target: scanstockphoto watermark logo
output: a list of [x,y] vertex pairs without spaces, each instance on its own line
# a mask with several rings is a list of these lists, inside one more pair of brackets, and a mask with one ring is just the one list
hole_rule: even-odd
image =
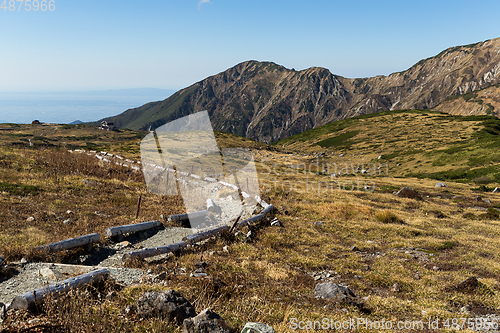
[[[373,192],[377,186],[369,177],[384,176],[389,176],[389,165],[386,163],[355,163],[351,162],[335,163],[328,163],[318,159],[313,163],[308,164],[302,163],[294,164],[284,163],[262,164],[263,170],[262,175],[271,181],[262,185],[262,192],[267,193],[273,191],[304,193],[317,193],[320,195],[335,191],[360,191]],[[289,178],[294,180],[279,180],[279,175],[283,178]]]
[[[243,148],[223,148],[219,150],[207,110],[176,119],[150,132],[141,142],[140,148],[145,180],[149,191],[161,195],[181,195],[188,215],[191,228],[200,229],[229,222],[235,219],[244,212],[252,212],[257,205],[256,197],[260,197],[258,178],[253,155],[251,151]],[[207,209],[207,202],[217,207],[215,217],[208,219],[203,215],[196,213]]]

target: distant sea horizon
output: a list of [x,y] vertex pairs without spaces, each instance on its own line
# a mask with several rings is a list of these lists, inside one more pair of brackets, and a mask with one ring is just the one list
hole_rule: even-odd
[[117,115],[129,109],[138,107],[150,102],[164,100],[173,94],[177,90],[148,88],[132,89],[102,90],[54,92],[0,92],[0,123],[10,123],[27,124],[35,120],[45,123],[56,123],[67,124],[75,121],[90,122]]

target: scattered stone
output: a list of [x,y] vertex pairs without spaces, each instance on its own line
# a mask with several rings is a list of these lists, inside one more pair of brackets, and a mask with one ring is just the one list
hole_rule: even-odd
[[495,187],[495,189],[491,192],[494,193],[500,193],[500,188],[499,187]]
[[227,253],[229,253],[229,250],[227,245],[223,247],[223,251]]
[[438,271],[439,269],[439,267],[438,266],[434,266],[431,268],[435,271]]
[[66,214],[71,215],[75,214],[70,210],[68,210],[67,209]]
[[83,178],[81,182],[85,185],[88,186],[93,186],[100,185],[102,184],[94,180],[84,179]]
[[461,307],[459,311],[461,313],[465,314],[469,314],[470,312],[470,306],[468,305],[464,305],[466,306]]
[[488,204],[491,204],[491,200],[489,198],[485,198],[487,199],[484,199],[484,202]]
[[208,333],[232,333],[233,331],[229,325],[217,314],[213,312],[207,308],[195,317],[183,320],[183,333],[201,333],[199,332]]
[[146,318],[156,317],[160,318],[164,318],[170,321],[175,321],[178,325],[182,324],[185,319],[196,316],[195,308],[182,296],[174,290],[171,289],[163,292],[148,292],[141,296],[137,303],[137,313],[139,317]]
[[241,332],[242,333],[275,333],[273,327],[267,325],[262,323],[259,323],[247,322]]
[[119,294],[115,291],[111,291],[113,292],[109,292],[106,296],[106,299],[109,300],[111,300],[117,297],[118,295]]
[[435,184],[435,188],[441,188],[446,187],[446,188],[448,187],[446,183],[443,182],[439,182]]
[[32,216],[31,216],[27,218],[26,221],[27,222],[32,222],[36,219]]
[[154,277],[153,279],[159,281],[163,281],[167,279],[168,274],[165,272],[163,272],[155,276]]
[[338,302],[342,302],[346,301],[349,303],[353,301],[356,297],[354,293],[347,287],[328,282],[326,283],[319,283],[315,286],[314,293],[315,298],[322,298],[332,300],[334,300]]
[[274,218],[271,222],[271,226],[274,226],[281,227],[281,222],[276,218]]
[[354,252],[359,252],[360,251],[359,248],[355,247],[357,246],[352,246],[350,250]]
[[132,304],[123,309],[121,312],[122,315],[127,316],[131,315],[136,312],[136,308],[135,305]]
[[317,221],[319,222],[315,222],[314,224],[316,227],[320,227],[324,225],[324,222],[322,221]]
[[391,287],[391,291],[395,293],[399,292],[401,291],[400,286],[396,283]]
[[71,219],[67,219],[63,221],[63,224],[67,224],[65,225],[71,224]]
[[464,292],[471,292],[475,290],[476,290],[479,285],[479,283],[476,277],[472,276],[461,282],[455,286],[454,287],[453,289]]
[[127,241],[125,241],[115,244],[114,248],[117,250],[121,250],[127,247],[131,246],[131,243]]
[[22,264],[26,264],[28,261],[24,258],[22,258],[20,262]]
[[208,276],[208,274],[201,272],[194,272],[196,273],[192,273],[191,272],[190,277],[204,277]]
[[395,193],[396,196],[404,198],[409,198],[413,199],[422,200],[422,198],[420,194],[416,191],[409,187],[404,187]]
[[44,278],[51,280],[57,280],[58,277],[60,277],[60,275],[49,268],[47,267],[46,267],[39,270],[39,275],[43,277]]

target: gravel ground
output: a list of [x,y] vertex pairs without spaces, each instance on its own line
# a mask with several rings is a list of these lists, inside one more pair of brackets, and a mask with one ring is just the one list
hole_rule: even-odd
[[[140,283],[143,278],[150,279],[154,277],[143,270],[123,267],[122,256],[128,252],[144,248],[157,247],[172,244],[180,241],[184,237],[200,230],[195,229],[175,227],[161,227],[126,236],[123,242],[107,245],[97,244],[91,252],[74,259],[71,265],[44,263],[34,263],[20,262],[12,263],[8,266],[13,268],[15,273],[11,278],[0,282],[0,302],[7,304],[11,302],[15,296],[82,274],[101,268],[108,268],[113,279],[122,284],[127,285]],[[234,216],[240,213],[241,206],[238,201],[230,198],[215,200],[216,205],[220,206],[222,211]],[[246,205],[241,220],[251,216],[255,207]],[[229,225],[232,221],[216,215],[217,223],[224,222]],[[145,259],[148,260],[155,260],[166,255]]]
[[[24,264],[16,263],[12,266],[18,273],[13,277],[0,283],[0,302],[5,304],[9,303],[17,296],[30,291],[45,287],[60,281],[95,270],[102,268],[94,266],[68,265],[45,263],[28,263]],[[114,268],[108,267],[110,273],[110,277],[114,279],[120,284],[129,285],[140,282],[141,278],[152,278],[152,275],[147,274],[143,270],[127,268]]]

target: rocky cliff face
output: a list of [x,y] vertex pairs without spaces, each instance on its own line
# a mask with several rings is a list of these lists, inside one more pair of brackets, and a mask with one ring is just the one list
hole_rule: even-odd
[[475,44],[450,48],[433,57],[421,61],[405,71],[371,78],[349,79],[334,75],[326,69],[315,67],[300,71],[291,70],[270,62],[246,61],[223,72],[208,78],[178,92],[164,101],[147,104],[106,120],[113,120],[117,126],[138,129],[154,128],[184,115],[208,109],[214,129],[232,133],[265,142],[275,141],[333,121],[364,114],[396,109],[425,109],[434,108],[450,96],[468,93],[500,83],[500,38]]

